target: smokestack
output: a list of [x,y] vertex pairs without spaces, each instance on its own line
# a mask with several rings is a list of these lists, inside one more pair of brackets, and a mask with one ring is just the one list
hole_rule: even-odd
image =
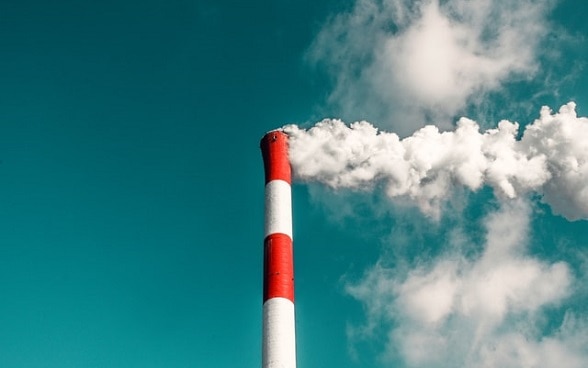
[[262,138],[260,145],[264,162],[265,174],[265,218],[263,305],[262,368],[296,368],[295,331],[294,292],[292,225],[291,186],[291,170],[288,155],[288,136],[280,131],[271,131]]

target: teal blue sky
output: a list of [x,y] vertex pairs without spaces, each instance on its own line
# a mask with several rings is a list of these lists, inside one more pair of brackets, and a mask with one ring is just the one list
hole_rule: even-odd
[[[288,123],[308,123],[324,117],[345,116],[345,110],[327,102],[335,83],[323,69],[308,62],[308,49],[328,18],[351,5],[333,1],[150,1],[55,2],[3,0],[0,7],[0,367],[96,367],[259,367],[261,362],[261,303],[263,212],[263,174],[258,142],[265,132]],[[351,341],[346,331],[352,326],[363,324],[364,307],[344,290],[349,280],[356,280],[379,259],[393,228],[412,223],[406,233],[421,243],[428,239],[435,253],[435,240],[451,235],[417,213],[375,216],[369,203],[382,201],[377,195],[335,194],[320,187],[294,183],[294,207],[298,367],[350,367],[403,366],[399,361],[385,361],[381,356],[383,337]],[[586,246],[586,221],[567,222],[540,205],[543,215],[533,218],[534,236],[543,237],[538,253],[553,254],[559,245]],[[551,18],[577,40],[557,57],[584,60],[588,52],[585,2],[566,0],[556,7]],[[580,115],[588,113],[588,76],[580,64],[575,74],[557,92],[540,96],[530,115],[535,117],[544,102],[556,107],[575,99]],[[476,233],[489,192],[473,194],[469,225]],[[335,216],[339,200],[352,205],[356,218]],[[512,85],[511,94],[522,100],[534,85]],[[586,299],[577,299],[570,304],[581,306]],[[496,92],[497,102],[507,95]]]

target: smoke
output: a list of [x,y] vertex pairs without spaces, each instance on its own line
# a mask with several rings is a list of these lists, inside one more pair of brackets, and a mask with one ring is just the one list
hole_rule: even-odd
[[369,123],[364,121],[346,125],[341,120],[325,119],[306,131],[293,124],[283,128],[289,135],[291,162],[296,179],[303,181],[317,181],[334,188],[348,188],[366,190],[381,186],[389,198],[409,199],[415,202],[424,213],[435,218],[439,218],[443,204],[458,187],[475,191],[486,185],[491,187],[499,198],[516,198],[535,193],[551,206],[552,210],[570,220],[587,219],[588,213],[588,118],[577,116],[574,103],[570,102],[560,108],[558,113],[553,113],[546,107],[542,108],[538,119],[526,126],[519,140],[519,124],[505,120],[501,121],[497,128],[481,131],[477,123],[465,118],[460,118],[454,131],[442,132],[435,126],[426,126],[403,140],[393,133],[382,132]]
[[540,57],[554,50],[546,44],[548,34],[556,32],[547,20],[549,11],[553,8],[554,1],[518,0],[495,1],[491,0],[420,0],[357,0],[351,9],[332,18],[317,36],[309,52],[309,59],[314,63],[325,67],[334,80],[334,88],[329,100],[341,115],[351,120],[368,119],[393,128],[401,135],[409,134],[427,122],[449,128],[454,116],[468,105],[481,103],[485,94],[499,90],[508,82],[531,80],[540,70]]

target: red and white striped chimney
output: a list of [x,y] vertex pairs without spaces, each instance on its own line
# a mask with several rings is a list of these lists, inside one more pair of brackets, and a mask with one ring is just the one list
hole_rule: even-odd
[[260,142],[265,168],[265,227],[264,252],[263,320],[262,355],[262,368],[296,368],[295,329],[294,290],[292,224],[291,185],[291,171],[288,155],[288,136],[280,131],[271,131],[264,136]]

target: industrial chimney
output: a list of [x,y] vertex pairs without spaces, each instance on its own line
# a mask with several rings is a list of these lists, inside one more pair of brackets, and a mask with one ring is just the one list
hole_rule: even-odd
[[296,368],[294,294],[293,252],[292,231],[291,178],[291,171],[288,155],[288,136],[280,131],[271,131],[264,136],[260,143],[265,169],[265,223],[264,248],[263,316],[262,357],[262,368]]

